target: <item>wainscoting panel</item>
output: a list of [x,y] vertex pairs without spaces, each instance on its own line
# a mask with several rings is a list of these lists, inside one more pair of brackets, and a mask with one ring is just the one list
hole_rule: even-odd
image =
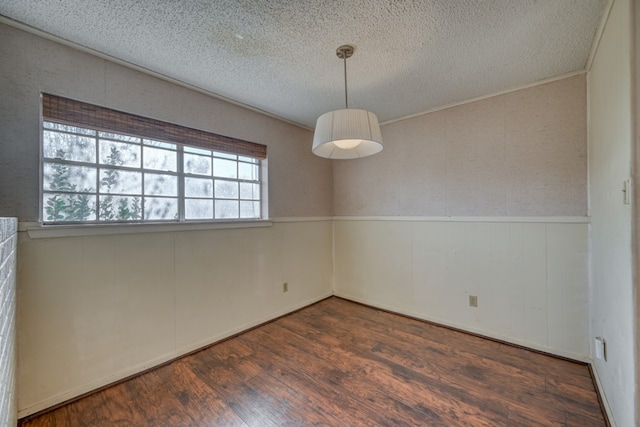
[[[582,221],[570,222],[507,222],[475,221],[471,218],[465,221],[428,221],[352,219],[334,221],[334,291],[336,295],[371,305],[572,358],[586,361],[589,357],[587,295],[588,225]],[[469,307],[469,296],[477,296],[478,307]]]
[[[178,231],[31,239],[26,231],[19,233],[18,340],[19,353],[18,398],[19,417],[23,417],[136,373],[294,310],[331,295],[332,247],[332,224],[330,220],[275,223],[269,227],[190,231]],[[288,292],[283,292],[283,282],[288,282]]]

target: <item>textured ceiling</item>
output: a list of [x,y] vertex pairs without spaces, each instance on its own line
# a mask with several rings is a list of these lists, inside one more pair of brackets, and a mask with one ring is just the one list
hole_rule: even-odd
[[353,44],[357,50],[348,63],[350,107],[369,109],[383,122],[472,98],[502,91],[567,73],[584,70],[607,0],[199,0],[1,0],[0,14],[62,38],[308,127],[314,127],[317,117],[327,111],[344,107],[343,63],[335,56],[335,49],[342,44]]

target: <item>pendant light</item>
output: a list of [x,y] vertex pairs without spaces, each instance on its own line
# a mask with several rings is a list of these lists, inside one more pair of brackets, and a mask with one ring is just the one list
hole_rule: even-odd
[[346,60],[353,55],[354,47],[347,45],[342,45],[336,51],[337,57],[343,60],[344,64],[345,98],[345,109],[330,111],[320,116],[317,121],[315,130],[312,150],[314,154],[322,157],[334,159],[351,159],[369,156],[380,152],[383,146],[379,123],[376,115],[370,111],[358,109],[349,109],[348,104],[347,79],[347,71]]

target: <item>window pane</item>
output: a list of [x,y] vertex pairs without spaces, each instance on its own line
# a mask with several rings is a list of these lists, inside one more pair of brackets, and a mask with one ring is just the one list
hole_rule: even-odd
[[95,140],[94,138],[49,131],[44,131],[43,136],[43,154],[45,158],[55,158],[73,161],[78,161],[94,163],[96,155]]
[[132,172],[113,169],[103,169],[100,170],[100,193],[119,194],[142,194],[142,172]]
[[249,199],[258,200],[260,197],[260,185],[251,183],[240,183],[240,199]]
[[142,138],[131,136],[114,133],[103,132],[99,132],[100,139],[101,138],[105,138],[112,139],[129,142],[140,143],[141,139]]
[[78,127],[49,122],[45,121],[43,124],[45,128],[56,130],[64,131],[73,133],[77,133],[87,135],[97,135],[95,130]]
[[213,219],[213,200],[193,199],[185,199],[185,219]]
[[187,177],[185,180],[185,197],[204,197],[213,198],[213,180],[209,179],[191,178]]
[[236,160],[237,158],[237,156],[236,155],[218,152],[213,152],[214,156],[226,159]]
[[189,153],[199,154],[209,156],[213,155],[211,154],[213,153],[209,150],[193,147],[184,146],[184,152]]
[[133,221],[142,219],[141,197],[131,196],[109,196],[101,196],[99,206],[99,212],[100,220],[107,221]]
[[246,201],[240,201],[240,218],[260,218],[260,202]]
[[163,198],[145,197],[144,206],[145,219],[158,220],[178,220],[178,203],[177,198]]
[[206,157],[204,156],[185,153],[184,156],[184,172],[186,173],[204,175],[211,176],[212,161],[211,157]]
[[146,195],[158,195],[177,196],[177,177],[178,176],[146,173],[145,176],[144,190]]
[[238,218],[239,214],[238,201],[226,200],[215,200],[215,218]]
[[166,142],[152,140],[144,139],[144,144],[156,147],[164,148],[174,150],[178,149],[176,148],[178,147],[174,144]]
[[175,151],[171,151],[149,147],[144,147],[143,151],[144,161],[144,168],[165,171],[177,171],[177,154]]
[[55,163],[51,163],[45,162],[43,174],[43,190],[62,191],[85,192],[96,192],[96,174],[97,172],[95,168]]
[[250,180],[256,181],[259,180],[259,169],[257,165],[245,163],[238,163],[239,175],[239,179]]
[[44,222],[83,221],[96,221],[96,197],[92,195],[78,194],[45,193],[43,199],[43,216]]
[[225,199],[238,199],[238,182],[221,180],[215,180],[215,197]]
[[114,142],[101,139],[99,148],[100,154],[99,162],[103,164],[133,167],[139,168],[141,163],[140,158],[140,146],[124,143]]
[[205,148],[186,146],[113,132],[105,132],[98,130],[43,121],[42,199],[44,223],[96,222],[128,222],[152,220],[178,221],[184,206],[184,219],[195,220],[261,218],[261,204],[260,161],[255,158],[211,151]]
[[237,179],[237,162],[228,160],[214,158],[213,162],[214,164],[214,176],[219,177],[223,177]]
[[239,156],[238,159],[240,161],[256,164],[258,163],[258,160],[254,158],[250,157]]

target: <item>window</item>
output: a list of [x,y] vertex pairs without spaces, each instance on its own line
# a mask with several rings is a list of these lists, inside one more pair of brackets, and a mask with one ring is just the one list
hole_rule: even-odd
[[[234,151],[233,139],[184,128],[187,133],[200,132],[206,137],[222,138],[224,151],[215,150],[216,144],[203,140],[202,134],[196,137],[194,146],[184,143],[183,133],[177,138],[169,132],[166,139],[145,137],[145,132],[122,132],[123,128],[131,127],[130,123],[114,126],[119,129],[107,129],[103,126],[88,126],[84,123],[73,123],[66,117],[62,120],[45,107],[43,96],[43,125],[42,216],[44,224],[164,221],[185,221],[255,219],[261,218],[262,205],[261,152],[257,156],[245,155],[242,149]],[[47,95],[43,95],[99,109],[111,113],[115,111]],[[180,130],[179,126],[158,122],[171,128],[173,134]],[[130,120],[138,117],[116,112]],[[157,123],[154,123],[154,136],[158,136]],[[240,141],[245,144],[257,144]]]

